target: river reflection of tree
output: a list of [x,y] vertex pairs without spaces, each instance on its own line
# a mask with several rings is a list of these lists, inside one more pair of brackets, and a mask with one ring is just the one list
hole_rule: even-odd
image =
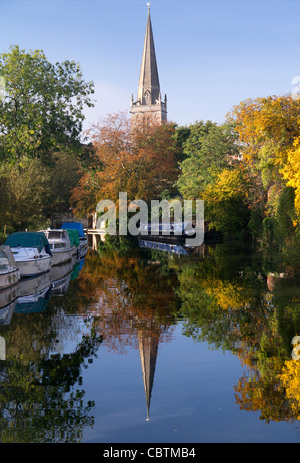
[[[81,386],[81,367],[95,355],[100,344],[118,354],[124,354],[128,348],[137,348],[140,353],[148,413],[159,344],[172,341],[176,322],[182,321],[183,335],[190,337],[196,342],[206,341],[213,348],[226,350],[238,356],[245,371],[233,390],[240,409],[258,411],[264,421],[294,421],[300,419],[300,364],[291,358],[291,339],[300,333],[300,293],[297,279],[280,278],[281,272],[271,272],[268,263],[267,268],[263,259],[250,253],[227,252],[223,245],[193,255],[181,258],[158,252],[132,252],[123,256],[118,251],[105,253],[89,252],[79,278],[73,280],[65,297],[51,297],[46,311],[28,316],[14,314],[9,326],[1,326],[1,335],[7,340],[7,362],[0,362],[1,389],[0,394],[1,409],[0,422],[2,442],[80,441],[83,427],[93,425],[92,409],[94,403],[84,403],[84,391]],[[64,354],[56,348],[56,341],[68,335],[74,331],[75,346],[69,354]],[[76,338],[79,325],[86,326],[87,334]]]
[[[203,254],[198,252],[192,257],[177,259],[162,253],[151,253],[146,262],[138,257],[122,258],[116,253],[92,257],[99,260],[96,274],[94,262],[90,273],[86,267],[86,279],[81,280],[81,288],[84,292],[85,285],[90,285],[92,272],[95,285],[93,311],[99,318],[99,327],[108,348],[123,353],[128,345],[140,348],[142,365],[146,350],[154,352],[152,358],[156,358],[156,351],[158,344],[172,339],[172,327],[179,317],[183,322],[183,334],[197,341],[206,341],[211,347],[228,351],[238,356],[245,370],[243,375],[234,387],[237,403],[241,409],[260,411],[262,420],[296,420],[300,414],[300,393],[295,394],[295,377],[298,366],[291,358],[291,340],[295,334],[300,333],[299,287],[294,279],[279,278],[283,272],[270,272],[270,265],[261,257],[245,251],[229,253],[223,246],[217,246]],[[146,349],[145,338],[148,342]]]
[[173,286],[177,283],[176,273],[172,271],[163,276],[159,263],[154,261],[145,263],[138,258],[120,258],[116,255],[106,259],[95,254],[86,264],[80,283],[80,290],[84,293],[91,290],[94,302],[89,305],[89,312],[98,318],[95,324],[103,335],[103,345],[110,349],[122,353],[126,350],[126,346],[133,346],[138,347],[138,334],[142,331],[162,341],[166,341],[172,337],[172,326],[175,320],[173,315],[176,304],[176,297]]
[[176,295],[173,286],[177,284],[177,277],[175,272],[166,271],[163,275],[161,261],[149,260],[143,260],[138,257],[122,258],[116,253],[110,253],[109,257],[102,256],[101,260],[98,254],[90,255],[85,267],[80,284],[80,288],[83,293],[92,287],[93,301],[89,309],[91,315],[95,318],[94,329],[103,335],[103,344],[107,349],[123,355],[129,346],[139,349],[144,384],[147,408],[147,419],[149,419],[150,402],[159,344],[161,342],[167,342],[171,340],[176,320],[174,314],[176,310]]
[[57,334],[48,329],[53,325],[51,318],[39,313],[15,314],[10,325],[0,331],[5,336],[7,348],[7,360],[0,362],[0,422],[1,442],[21,443],[34,442],[79,442],[82,436],[83,427],[93,425],[94,421],[91,411],[94,405],[92,402],[85,403],[84,398],[85,393],[81,386],[81,370],[86,360],[94,356],[101,342],[101,337],[93,336],[82,336],[75,349],[69,354],[50,354]]
[[300,387],[296,393],[295,383],[300,364],[291,359],[291,341],[294,335],[300,332],[300,299],[299,280],[287,278],[284,265],[281,272],[272,273],[262,257],[249,254],[226,253],[223,246],[210,252],[210,258],[184,266],[178,275],[179,281],[178,294],[181,300],[181,310],[185,320],[184,333],[198,341],[206,341],[214,348],[226,350],[238,356],[245,371],[243,375],[235,386],[236,400],[241,409],[260,411],[262,419],[267,421],[295,420],[300,418]]

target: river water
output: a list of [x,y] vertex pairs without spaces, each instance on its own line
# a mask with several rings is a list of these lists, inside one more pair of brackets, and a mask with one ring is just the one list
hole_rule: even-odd
[[0,344],[0,422],[1,442],[63,443],[68,442],[99,443],[173,443],[178,444],[224,442],[300,442],[300,361],[292,356],[292,339],[300,333],[300,295],[299,280],[292,264],[279,265],[274,257],[259,255],[244,249],[230,249],[225,243],[209,247],[204,246],[187,255],[172,252],[137,248],[107,248],[98,252],[90,250],[84,260],[57,268],[38,278],[22,281],[18,287],[18,297],[13,293],[11,307],[1,307]]

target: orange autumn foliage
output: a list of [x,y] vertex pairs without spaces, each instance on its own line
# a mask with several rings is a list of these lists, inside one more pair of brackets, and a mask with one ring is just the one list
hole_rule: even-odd
[[124,112],[116,114],[109,115],[99,123],[92,126],[88,133],[93,146],[93,158],[88,170],[85,171],[78,186],[73,190],[72,201],[75,206],[75,212],[80,215],[85,214],[95,208],[98,201],[102,199],[108,199],[117,202],[120,192],[127,192],[128,200],[141,199],[147,201],[158,199],[163,191],[172,189],[174,183],[177,178],[178,174],[173,137],[175,131],[174,124],[170,123],[158,124],[152,123],[131,127],[130,121]]

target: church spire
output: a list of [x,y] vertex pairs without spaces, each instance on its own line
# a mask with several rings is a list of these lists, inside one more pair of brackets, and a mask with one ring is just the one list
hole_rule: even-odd
[[159,98],[160,94],[160,88],[158,72],[155,49],[153,35],[150,13],[150,5],[148,2],[148,16],[144,44],[138,89],[138,95],[137,99],[142,104],[155,104]]
[[142,59],[139,80],[137,98],[136,102],[133,101],[133,95],[131,101],[131,113],[135,119],[140,117],[144,118],[150,116],[159,122],[167,120],[167,104],[166,95],[164,101],[161,100],[161,95],[154,41],[150,12],[150,3],[147,3],[148,7],[148,14]]

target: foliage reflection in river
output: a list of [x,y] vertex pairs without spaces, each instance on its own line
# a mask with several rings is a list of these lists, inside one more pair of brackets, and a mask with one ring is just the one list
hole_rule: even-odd
[[150,250],[110,248],[99,252],[90,251],[77,278],[72,280],[63,298],[50,291],[43,311],[30,313],[19,310],[14,312],[9,324],[0,326],[0,334],[6,341],[6,359],[1,361],[0,424],[2,442],[80,442],[85,428],[94,426],[93,407],[98,399],[85,400],[84,370],[91,367],[101,347],[122,356],[129,348],[140,350],[148,412],[155,372],[155,364],[159,343],[172,342],[175,325],[183,321],[183,335],[197,342],[207,342],[211,348],[229,352],[240,359],[242,370],[241,378],[233,387],[237,405],[243,410],[258,411],[263,421],[295,421],[300,419],[299,363],[291,358],[292,338],[300,333],[300,291],[296,274],[291,278],[280,278],[280,273],[270,272],[263,257],[247,251],[229,251],[223,244],[208,248],[204,246],[189,256],[180,256]]

